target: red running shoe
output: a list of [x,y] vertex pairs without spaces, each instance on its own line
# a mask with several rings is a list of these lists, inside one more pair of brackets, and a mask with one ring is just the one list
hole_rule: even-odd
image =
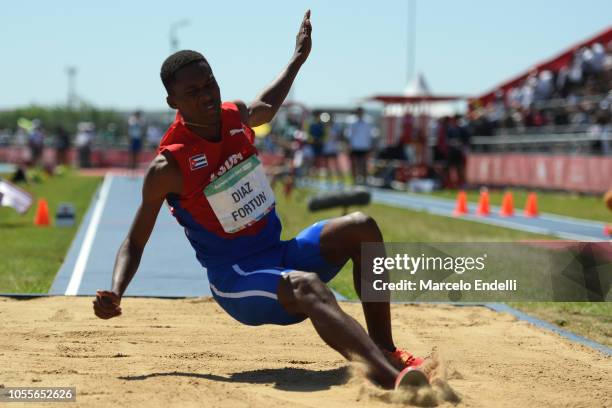
[[383,352],[389,361],[400,371],[408,367],[417,367],[423,365],[424,359],[413,356],[412,354],[404,350],[400,349],[396,347],[395,351],[391,352],[383,349]]
[[421,366],[423,365],[424,359],[416,357],[407,351],[396,348],[394,352],[384,351],[384,353],[387,357],[400,371],[400,372],[395,382],[395,389],[406,387],[419,387],[429,385],[429,380],[427,375]]

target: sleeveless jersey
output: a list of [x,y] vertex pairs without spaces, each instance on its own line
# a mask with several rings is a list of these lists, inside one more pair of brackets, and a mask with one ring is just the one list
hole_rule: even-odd
[[183,122],[182,116],[177,112],[176,118],[160,142],[158,153],[169,152],[178,164],[182,173],[183,190],[180,195],[170,194],[166,197],[171,213],[184,228],[186,235],[196,252],[196,256],[202,265],[209,268],[215,266],[226,265],[275,245],[280,241],[281,225],[274,208],[274,196],[258,159],[254,143],[254,131],[242,122],[236,104],[224,102],[221,109],[222,135],[220,142],[210,142],[191,131]]

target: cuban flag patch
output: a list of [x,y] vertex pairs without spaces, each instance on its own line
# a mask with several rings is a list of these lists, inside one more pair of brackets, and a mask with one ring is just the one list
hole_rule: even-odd
[[189,159],[190,167],[191,171],[193,171],[207,166],[208,164],[205,154],[198,154],[200,155],[191,156]]

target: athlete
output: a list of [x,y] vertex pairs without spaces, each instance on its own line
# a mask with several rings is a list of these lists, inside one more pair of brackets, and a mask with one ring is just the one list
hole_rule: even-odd
[[424,361],[396,347],[392,339],[389,302],[362,302],[368,332],[354,319],[341,310],[332,292],[326,285],[350,258],[353,263],[353,278],[357,294],[361,293],[360,246],[361,242],[382,242],[382,235],[375,221],[361,212],[316,223],[289,241],[280,241],[281,225],[275,210],[274,196],[253,145],[254,133],[251,128],[271,121],[282,104],[298,72],[311,50],[311,23],[308,9],[297,35],[294,55],[279,76],[248,106],[243,101],[221,102],[220,91],[210,66],[202,54],[192,51],[180,51],[168,57],[161,67],[161,79],[167,91],[167,104],[177,111],[176,118],[162,139],[157,156],[150,165],[144,179],[141,204],[126,238],[118,251],[110,290],[98,291],[93,304],[97,317],[107,319],[121,315],[120,300],[134,275],[162,204],[166,200],[174,217],[183,227],[200,263],[206,268],[213,296],[223,310],[245,325],[277,324],[286,325],[297,323],[309,318],[323,340],[347,359],[359,359],[367,364],[369,379],[385,388],[395,388],[398,383],[423,384],[428,380],[420,367]]

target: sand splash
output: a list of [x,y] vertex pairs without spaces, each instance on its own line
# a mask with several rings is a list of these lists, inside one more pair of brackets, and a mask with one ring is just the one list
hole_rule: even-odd
[[434,350],[427,358],[423,368],[429,374],[431,385],[423,387],[412,387],[395,391],[382,389],[372,384],[366,377],[366,369],[364,363],[356,362],[351,363],[350,376],[349,383],[359,387],[359,391],[358,400],[367,401],[380,401],[408,406],[427,407],[435,407],[445,402],[457,404],[462,400],[448,383],[446,366],[438,351]]

